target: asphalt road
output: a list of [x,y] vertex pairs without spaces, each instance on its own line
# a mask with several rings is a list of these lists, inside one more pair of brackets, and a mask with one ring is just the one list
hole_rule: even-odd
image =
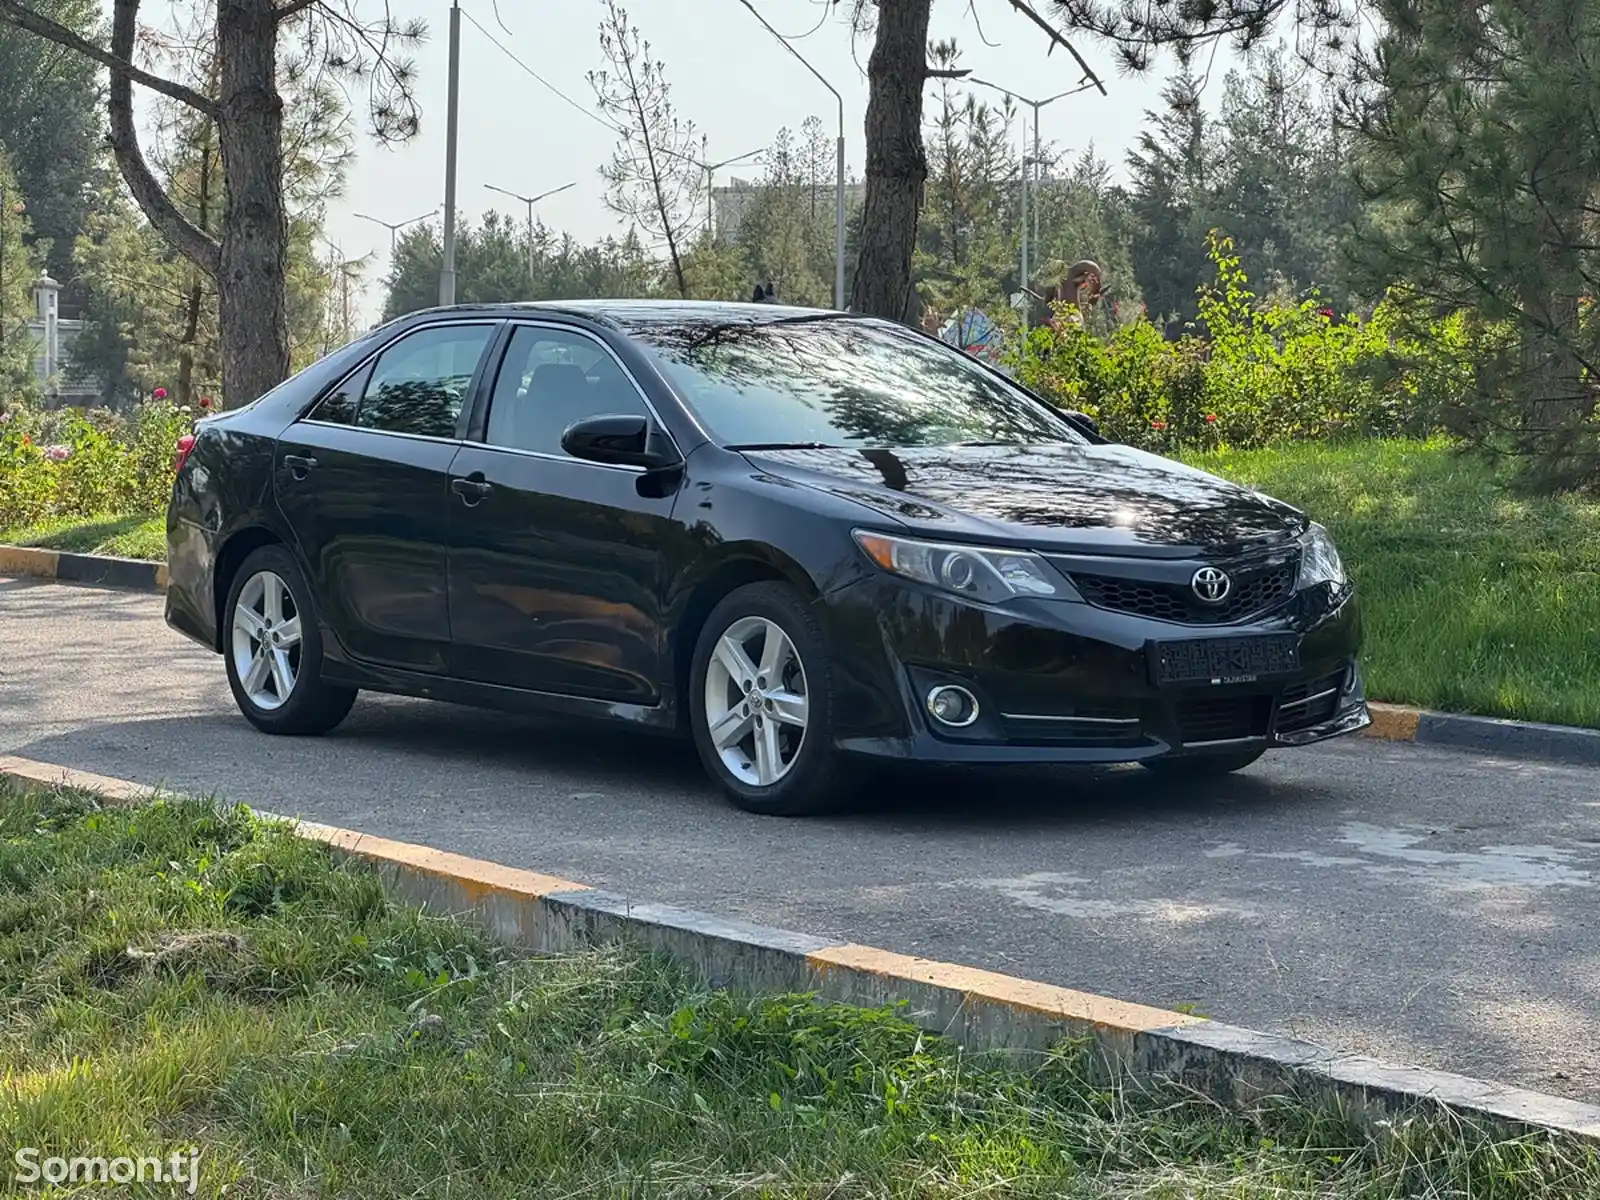
[[806,821],[763,820],[728,808],[703,777],[691,750],[622,732],[582,730],[426,702],[363,696],[343,727],[328,739],[272,739],[254,732],[234,709],[219,660],[165,628],[158,597],[0,579],[0,751],[136,781],[218,793],[272,810],[541,870],[634,896],[1003,971],[1315,1040],[1332,1046],[1600,1102],[1600,771],[1508,761],[1359,739],[1274,755],[1226,782],[1180,784],[1135,769],[897,776],[863,812]]

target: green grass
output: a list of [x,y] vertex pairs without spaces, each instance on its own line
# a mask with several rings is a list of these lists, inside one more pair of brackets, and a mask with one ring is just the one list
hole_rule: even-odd
[[1492,468],[1439,442],[1390,441],[1332,445],[1314,444],[1190,457],[1189,461],[1303,507],[1331,530],[1360,592],[1368,636],[1364,659],[1368,691],[1372,698],[1441,710],[1600,727],[1600,504],[1569,497],[1544,500],[1521,499],[1500,486]]
[[158,515],[64,519],[0,531],[0,543],[153,561],[162,561],[166,554],[165,518]]
[[1235,1117],[1189,1095],[1152,1095],[1090,1082],[1072,1049],[1030,1060],[968,1055],[885,1012],[844,1008],[801,996],[742,997],[701,989],[666,965],[614,948],[537,961],[505,954],[459,924],[392,903],[369,871],[334,866],[326,850],[249,815],[180,801],[105,812],[73,793],[25,794],[0,784],[0,1130],[6,1131],[0,1193],[9,1186],[11,1147],[37,1146],[46,1155],[161,1155],[201,1147],[199,1195],[245,1197],[786,1197],[1096,1197],[1363,1200],[1439,1197],[1509,1200],[1600,1195],[1600,1164],[1593,1151],[1541,1136],[1496,1141],[1431,1116],[1400,1124],[1378,1141],[1287,1102]]

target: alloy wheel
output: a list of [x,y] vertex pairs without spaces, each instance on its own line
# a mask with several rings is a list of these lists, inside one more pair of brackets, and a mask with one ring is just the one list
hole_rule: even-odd
[[764,617],[752,616],[734,621],[718,640],[705,673],[705,714],[712,745],[729,773],[746,785],[769,786],[784,778],[798,759],[805,739],[809,709],[805,669],[793,642],[778,624]]
[[233,663],[243,691],[256,708],[267,711],[278,709],[289,700],[299,674],[302,657],[302,621],[287,583],[277,574],[265,569],[250,576],[239,593],[233,616],[232,652]]

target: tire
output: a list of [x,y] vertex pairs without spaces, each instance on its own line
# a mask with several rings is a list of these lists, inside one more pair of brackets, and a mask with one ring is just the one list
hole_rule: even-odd
[[1186,775],[1198,778],[1216,777],[1238,771],[1254,763],[1265,752],[1264,748],[1223,754],[1166,756],[1141,761],[1140,765],[1157,774],[1167,776],[1179,776]]
[[[736,807],[762,815],[801,816],[827,811],[847,801],[854,788],[848,763],[832,742],[833,666],[822,631],[805,600],[792,588],[782,583],[762,582],[739,587],[715,606],[700,633],[693,656],[689,684],[689,715],[694,741],[704,767]],[[745,651],[739,668],[756,671],[757,704],[744,703],[744,680],[735,677],[722,641],[727,635]],[[787,640],[789,654],[777,654],[781,678],[769,682],[761,670],[774,662],[768,655],[772,629]],[[712,731],[713,723],[727,730],[720,744]]]
[[[350,711],[358,690],[322,681],[323,652],[320,629],[310,588],[291,554],[283,546],[271,545],[256,549],[244,560],[231,582],[224,614],[223,651],[230,687],[240,711],[257,729],[273,735],[323,735],[338,726]],[[298,638],[272,646],[268,639],[289,629],[293,621]],[[260,626],[247,628],[245,612],[253,613]]]

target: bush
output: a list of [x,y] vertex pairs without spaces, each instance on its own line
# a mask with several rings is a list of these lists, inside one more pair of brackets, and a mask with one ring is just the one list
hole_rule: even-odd
[[1199,297],[1199,327],[1205,332],[1171,341],[1143,317],[1100,339],[1072,321],[1034,329],[1013,350],[1009,363],[1020,381],[1062,406],[1088,413],[1115,440],[1162,452],[1223,445],[1254,447],[1277,441],[1322,439],[1334,436],[1421,436],[1438,429],[1442,410],[1473,386],[1478,336],[1459,315],[1421,327],[1403,318],[1399,300],[1387,297],[1367,318],[1337,316],[1314,296],[1299,303],[1258,301],[1228,239],[1214,233],[1207,243],[1217,278]]
[[126,417],[103,410],[38,412],[15,406],[0,415],[0,528],[18,527],[51,520],[154,513],[164,509],[171,491],[176,440],[192,428],[190,412],[163,400],[149,400]]

